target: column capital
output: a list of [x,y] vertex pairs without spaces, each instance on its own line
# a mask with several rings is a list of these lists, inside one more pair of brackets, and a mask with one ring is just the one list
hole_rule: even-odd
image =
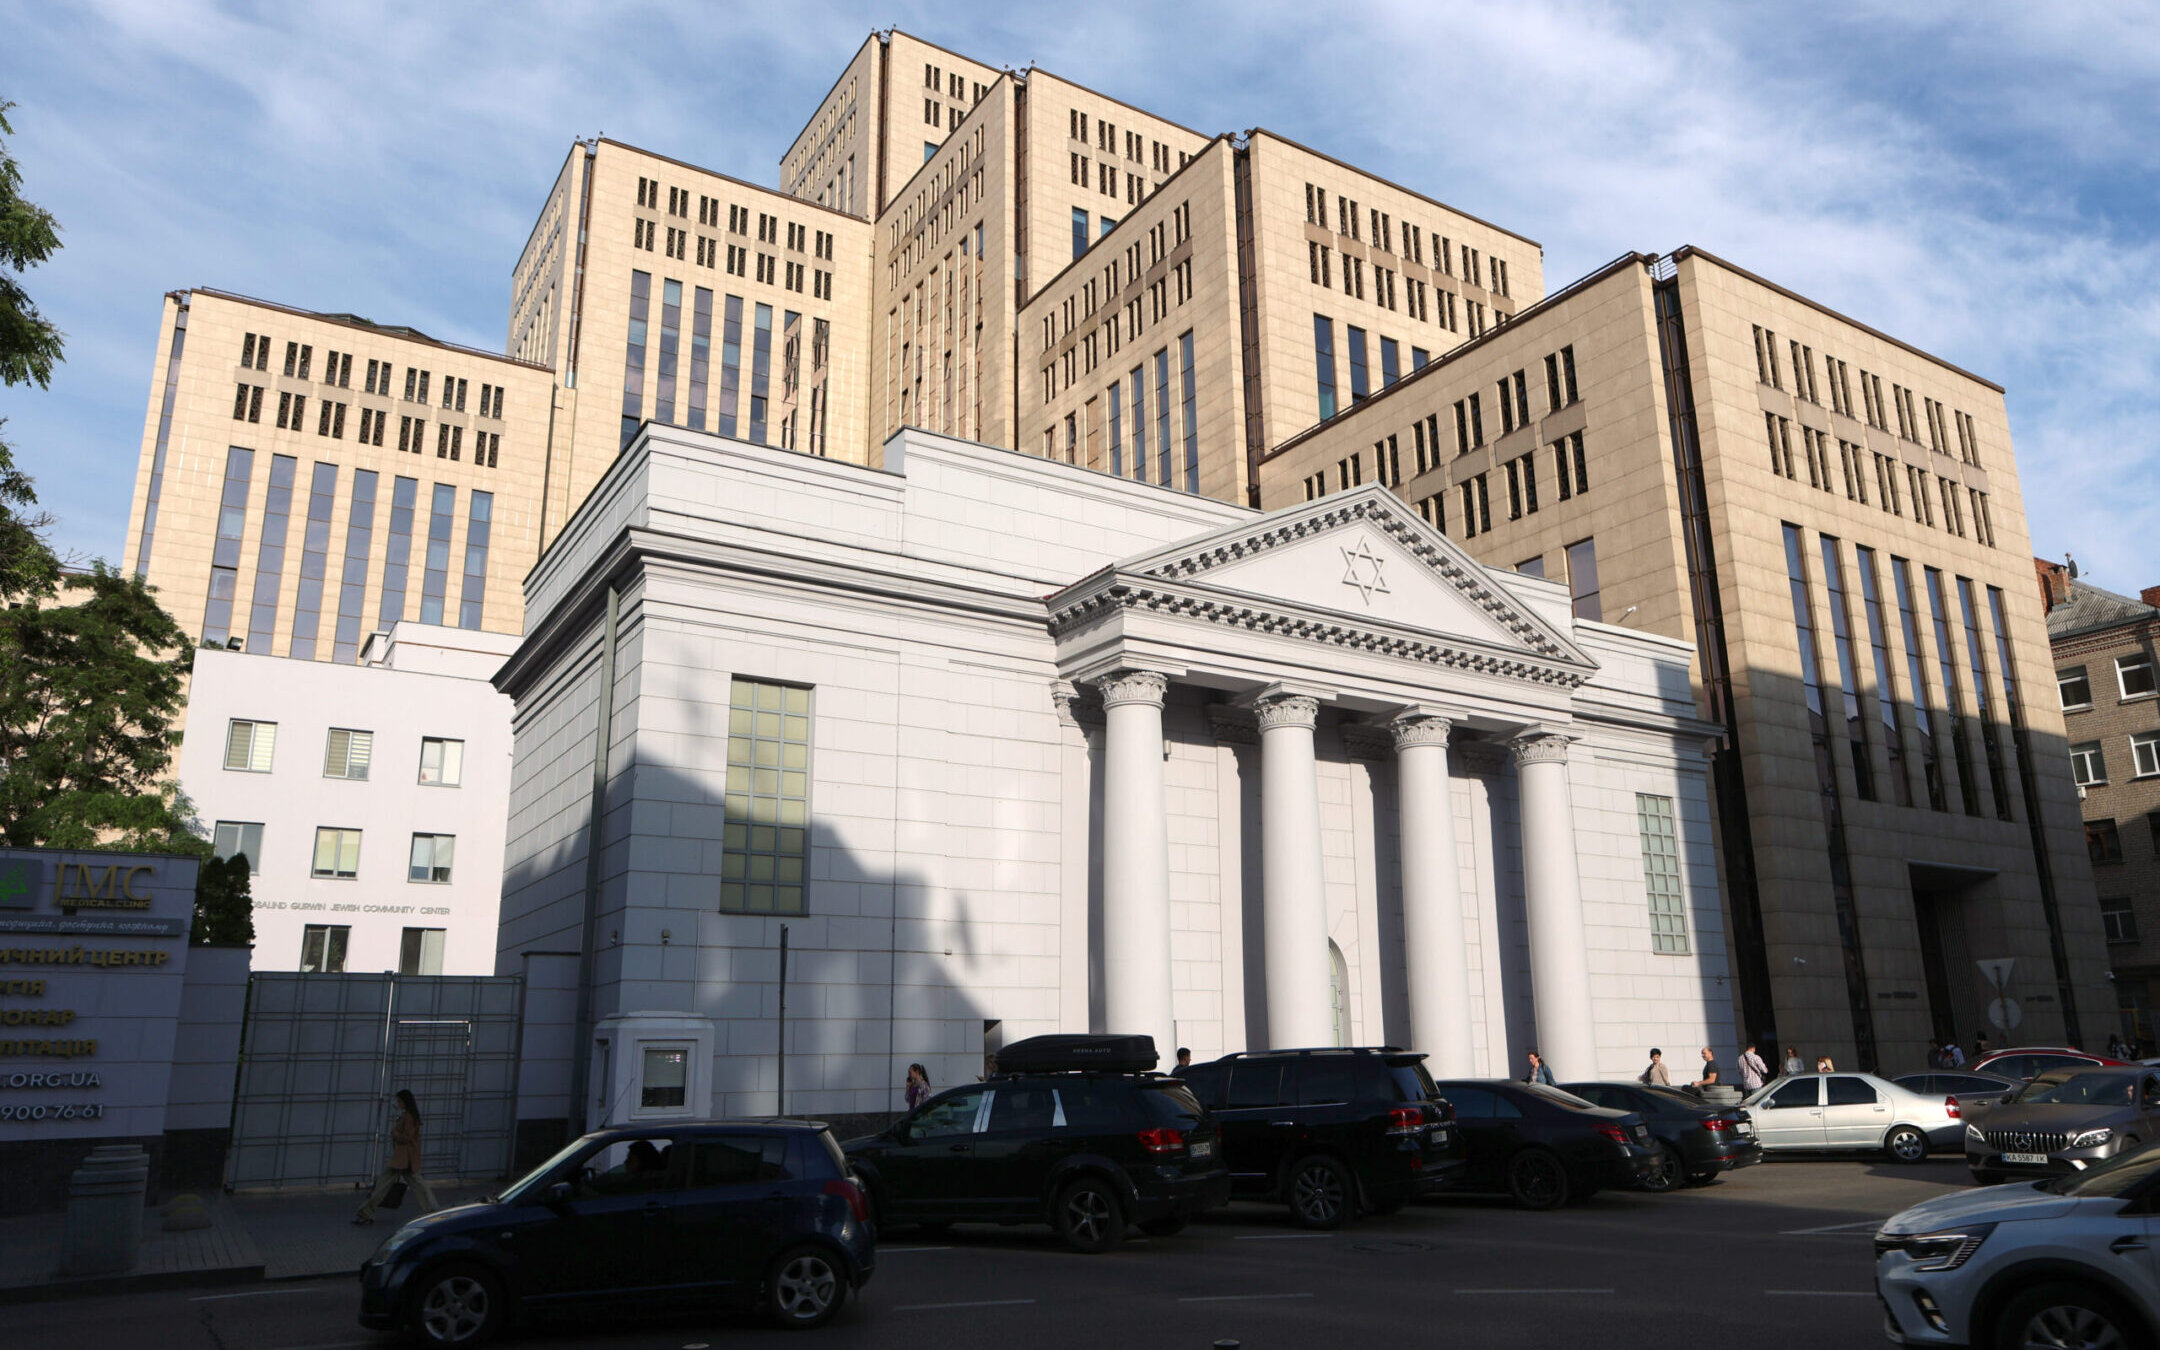
[[1104,722],[1102,702],[1091,692],[1080,688],[1069,681],[1057,680],[1052,683],[1051,694],[1060,722],[1064,725],[1078,728],[1100,727]]
[[1447,747],[1453,726],[1453,720],[1443,715],[1413,711],[1396,715],[1388,724],[1396,751],[1418,746]]
[[1263,733],[1271,729],[1290,727],[1310,729],[1316,726],[1320,700],[1312,696],[1290,693],[1268,693],[1256,698],[1253,703],[1254,712],[1260,729]]
[[1516,766],[1552,763],[1564,764],[1568,757],[1568,747],[1575,738],[1561,733],[1544,730],[1532,730],[1517,736],[1508,743]]
[[1161,707],[1165,702],[1169,680],[1162,672],[1124,669],[1113,672],[1094,681],[1105,709],[1136,703]]

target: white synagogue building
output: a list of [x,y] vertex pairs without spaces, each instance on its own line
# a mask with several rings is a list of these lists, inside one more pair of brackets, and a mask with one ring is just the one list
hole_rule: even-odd
[[[729,1115],[777,1109],[780,927],[789,928],[785,1109],[828,1114],[892,1109],[911,1061],[941,1087],[974,1078],[998,1043],[1047,1031],[1145,1032],[1202,1060],[1230,1050],[1387,1043],[1426,1051],[1435,1076],[1509,1075],[1538,1047],[1562,1077],[1635,1075],[1650,1046],[1730,1045],[1733,1034],[1704,755],[1684,643],[1574,616],[1563,584],[1482,566],[1377,485],[1266,513],[915,430],[895,435],[878,470],[650,424],[614,464],[527,580],[527,636],[495,681],[515,702],[513,779],[497,970],[516,971],[525,953],[589,951],[590,1122],[665,1110]],[[586,855],[596,782],[602,799],[598,867]]]

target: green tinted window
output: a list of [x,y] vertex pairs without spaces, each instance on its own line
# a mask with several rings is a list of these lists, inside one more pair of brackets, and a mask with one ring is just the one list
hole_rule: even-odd
[[810,690],[804,688],[738,679],[731,682],[721,909],[727,912],[793,914],[805,913]]
[[1678,858],[1674,805],[1672,798],[1637,793],[1640,837],[1652,930],[1653,952],[1685,955],[1689,950],[1687,919]]

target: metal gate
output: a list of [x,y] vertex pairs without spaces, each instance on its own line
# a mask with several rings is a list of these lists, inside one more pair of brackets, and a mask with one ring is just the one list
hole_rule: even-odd
[[388,1158],[393,1092],[411,1090],[424,1117],[422,1173],[433,1179],[501,1176],[509,1167],[513,1144],[522,980],[518,976],[462,977],[280,973],[252,975],[226,1180],[229,1187],[317,1186],[371,1180]]

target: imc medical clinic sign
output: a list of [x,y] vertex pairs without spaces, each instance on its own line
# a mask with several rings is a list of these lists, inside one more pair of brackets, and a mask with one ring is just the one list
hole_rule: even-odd
[[140,1138],[162,1134],[187,958],[198,864],[194,858],[172,855],[0,848],[0,1141],[87,1136]]

